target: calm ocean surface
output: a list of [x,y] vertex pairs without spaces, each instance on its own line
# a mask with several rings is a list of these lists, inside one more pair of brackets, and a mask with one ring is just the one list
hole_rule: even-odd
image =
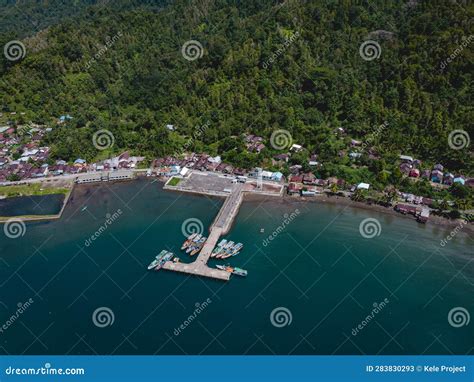
[[54,194],[50,195],[38,196],[35,195],[31,196],[11,197],[13,198],[0,199],[0,216],[9,216],[32,215],[51,215],[59,213],[65,196],[62,194]]
[[[60,221],[28,223],[23,237],[10,239],[0,230],[0,326],[0,354],[413,354],[474,354],[474,322],[455,328],[458,319],[465,323],[465,312],[474,316],[474,271],[472,237],[464,230],[442,248],[439,242],[451,231],[441,227],[420,225],[413,220],[370,211],[316,203],[291,202],[274,199],[244,202],[228,238],[244,243],[245,249],[229,263],[249,270],[248,278],[233,277],[226,283],[164,271],[148,272],[145,267],[161,249],[168,249],[187,262],[190,258],[179,250],[184,238],[180,228],[186,219],[198,218],[207,230],[222,203],[221,199],[163,191],[161,184],[147,179],[121,184],[105,184],[76,188]],[[371,239],[361,237],[358,226],[366,218],[377,218],[381,227],[381,234]],[[453,307],[466,309],[457,315],[449,323],[448,316]],[[298,215],[283,228],[277,229],[291,212]],[[279,233],[265,246],[262,241],[278,229]],[[98,316],[95,325],[92,314],[100,307],[105,314]],[[86,247],[85,241],[96,232],[98,237]]]

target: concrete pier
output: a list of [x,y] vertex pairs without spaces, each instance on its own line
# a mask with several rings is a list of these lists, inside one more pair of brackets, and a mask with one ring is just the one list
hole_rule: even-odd
[[194,262],[189,264],[168,262],[164,265],[164,269],[223,280],[229,280],[231,274],[221,270],[209,268],[207,263],[211,255],[221,236],[227,234],[230,230],[243,200],[244,193],[253,193],[272,196],[281,196],[283,192],[283,185],[280,185],[263,183],[264,189],[262,190],[257,188],[257,182],[251,180],[244,184],[232,182],[230,177],[213,173],[202,172],[198,171],[193,171],[188,175],[181,179],[177,186],[165,185],[165,189],[209,195],[226,197],[225,201],[209,229],[209,236],[199,254]]
[[163,269],[191,274],[201,276],[209,277],[227,281],[230,277],[230,273],[225,271],[211,268],[206,265],[221,236],[228,233],[237,214],[243,198],[243,184],[234,184],[231,194],[225,201],[214,221],[210,228],[209,236],[195,261],[191,264],[167,262],[163,267]]

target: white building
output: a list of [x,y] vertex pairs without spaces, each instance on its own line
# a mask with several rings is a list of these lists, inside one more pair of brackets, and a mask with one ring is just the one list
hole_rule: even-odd
[[300,145],[296,144],[292,144],[291,149],[290,147],[290,151],[298,152],[302,150],[304,148]]
[[357,189],[365,190],[369,190],[370,184],[366,183],[360,183],[357,185]]

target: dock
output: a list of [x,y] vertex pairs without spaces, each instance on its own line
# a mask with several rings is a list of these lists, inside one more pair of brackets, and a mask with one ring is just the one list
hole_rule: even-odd
[[216,196],[225,197],[225,200],[213,222],[209,228],[209,236],[202,248],[195,261],[189,264],[168,262],[163,266],[163,269],[222,280],[229,280],[231,274],[223,270],[215,269],[208,267],[207,263],[211,255],[221,236],[228,234],[237,215],[243,200],[244,194],[253,193],[262,195],[277,196],[281,196],[283,192],[283,185],[276,185],[263,183],[263,189],[258,187],[258,182],[255,180],[250,180],[246,183],[232,182],[230,177],[207,172],[196,171],[192,170],[185,176],[181,178],[178,184],[173,186],[167,183],[163,189],[185,192]]
[[209,236],[195,261],[189,264],[168,262],[163,266],[163,269],[217,279],[226,281],[230,279],[230,273],[225,271],[208,267],[207,263],[211,255],[221,236],[228,233],[239,210],[243,197],[243,184],[234,184],[231,193],[226,199],[210,228],[210,232]]

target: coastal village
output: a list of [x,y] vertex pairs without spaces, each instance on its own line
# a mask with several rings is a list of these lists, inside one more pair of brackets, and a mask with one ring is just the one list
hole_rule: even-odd
[[[10,123],[0,127],[0,185],[17,184],[34,179],[45,179],[61,177],[73,178],[77,183],[86,183],[132,179],[137,172],[168,179],[174,177],[184,177],[192,170],[220,173],[226,176],[242,179],[258,179],[284,185],[288,196],[310,198],[322,194],[330,194],[357,199],[359,195],[366,194],[365,201],[391,207],[400,213],[414,215],[420,222],[426,222],[435,201],[426,197],[396,190],[389,201],[379,192],[372,191],[370,183],[349,184],[344,179],[333,177],[323,179],[319,178],[311,171],[304,171],[303,166],[296,164],[288,166],[290,173],[286,178],[281,172],[255,168],[251,169],[238,168],[226,163],[218,156],[191,152],[180,155],[156,158],[150,162],[141,156],[133,156],[127,151],[113,157],[90,164],[84,158],[77,158],[72,162],[51,158],[50,147],[42,145],[42,140],[53,128],[32,123],[21,125]],[[456,183],[474,188],[474,178],[468,178],[461,174],[452,173],[441,164],[436,164],[430,168],[426,168],[421,161],[403,153],[399,158],[399,169],[403,175],[415,181],[426,179],[434,187],[447,189]],[[245,135],[244,140],[248,151],[259,153],[266,148],[264,137],[252,135]],[[272,163],[275,167],[287,163],[293,154],[301,152],[303,147],[297,144],[292,144],[286,153],[281,153],[274,156]],[[351,138],[349,150],[339,153],[355,159],[362,155],[360,148],[364,146],[363,142]],[[318,169],[325,164],[318,162],[318,155],[314,153],[307,158],[310,168]],[[59,116],[57,123],[62,124],[73,118],[69,115]],[[335,133],[341,135],[346,134],[342,128],[338,128]],[[376,158],[376,153],[369,149],[369,156]],[[438,204],[444,202],[438,199]]]

